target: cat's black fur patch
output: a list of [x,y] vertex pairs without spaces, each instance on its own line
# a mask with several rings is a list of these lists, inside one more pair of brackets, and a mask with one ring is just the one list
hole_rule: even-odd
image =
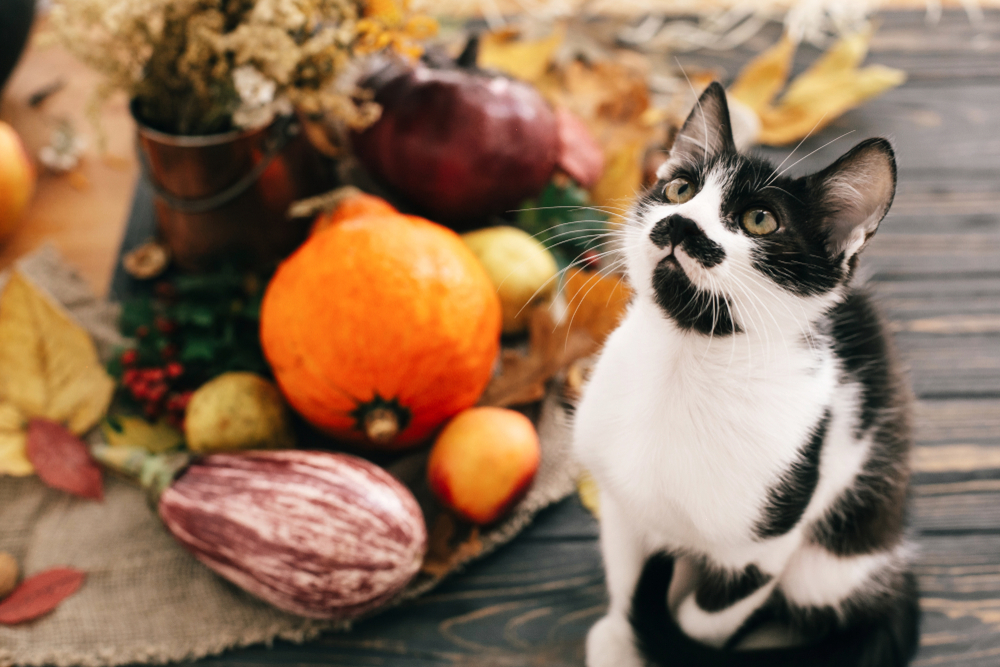
[[845,298],[829,314],[830,330],[835,354],[841,363],[842,382],[857,382],[861,387],[860,420],[855,426],[855,437],[861,437],[872,428],[879,416],[888,416],[885,412],[900,400],[897,394],[901,384],[898,377],[892,372],[894,357],[882,317],[871,301],[870,297],[862,291],[855,289],[846,294]]
[[768,490],[768,501],[764,508],[762,517],[755,526],[755,533],[758,538],[765,539],[783,535],[792,529],[801,518],[812,497],[819,479],[819,465],[821,452],[831,420],[831,412],[828,408],[812,430],[809,440],[801,450],[799,457],[784,474],[778,484]]
[[742,572],[733,572],[717,566],[702,557],[699,562],[699,578],[695,594],[695,601],[700,608],[709,612],[721,611],[752,594],[770,581],[773,577],[760,571],[756,565],[750,564]]
[[910,473],[908,467],[899,465],[908,455],[911,438],[910,391],[904,378],[896,371],[895,354],[885,326],[879,314],[864,291],[852,290],[829,315],[829,326],[835,354],[841,364],[841,384],[857,384],[860,404],[858,421],[854,426],[855,436],[871,438],[871,449],[868,459],[853,484],[840,495],[824,515],[811,529],[812,539],[832,552],[842,556],[868,553],[897,544],[903,537],[906,515],[905,511]]
[[651,241],[659,248],[665,248],[669,243],[673,248],[680,247],[689,256],[696,260],[705,268],[711,268],[721,263],[725,258],[726,254],[722,246],[708,238],[695,222],[678,214],[674,214],[657,222],[651,231],[649,236]]
[[[900,573],[901,582],[889,588],[894,592],[884,594],[877,607],[878,616],[860,612],[868,606],[848,607],[848,615],[840,622],[835,615],[818,612],[830,624],[830,630],[818,641],[799,647],[738,651],[729,648],[717,649],[702,644],[687,636],[672,617],[666,605],[667,595],[674,569],[674,560],[669,554],[659,553],[646,560],[632,599],[630,618],[637,648],[646,659],[656,665],[675,667],[852,667],[905,667],[915,653],[918,645],[920,611],[916,583],[911,573]],[[789,607],[777,590],[771,601],[749,620],[747,626],[785,617],[794,624],[793,614],[807,612]]]
[[[795,629],[803,637],[820,639],[834,634],[846,627],[859,626],[876,626],[886,618],[893,627],[898,640],[893,642],[899,652],[912,656],[917,647],[919,619],[919,593],[914,575],[908,571],[890,571],[882,573],[879,583],[856,592],[841,603],[839,611],[829,607],[802,607],[791,604],[778,588],[768,602],[761,610],[762,620],[772,620]],[[875,653],[885,655],[887,647],[883,646]]]
[[695,286],[674,259],[668,257],[660,262],[654,270],[652,280],[657,304],[683,329],[692,330],[705,335],[726,336],[743,331],[734,319],[731,304],[727,297],[713,294]]

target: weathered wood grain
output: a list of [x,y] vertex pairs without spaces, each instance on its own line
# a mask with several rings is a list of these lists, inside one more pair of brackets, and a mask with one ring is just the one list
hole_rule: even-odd
[[994,335],[930,336],[903,332],[896,336],[904,360],[909,364],[911,378],[915,393],[922,398],[948,398],[964,396],[1000,397],[1000,336]]
[[924,445],[963,443],[971,443],[996,446],[1000,441],[1000,400],[979,400],[960,399],[952,400],[917,401],[914,411],[914,423],[917,442]]
[[[934,333],[932,326],[917,324],[918,320],[950,317],[969,318],[989,318],[1000,313],[1000,281],[992,277],[977,277],[967,278],[960,276],[943,280],[938,277],[921,277],[900,281],[883,281],[874,286],[874,297],[882,311],[891,319],[896,330],[924,330],[928,333]],[[951,333],[968,332],[968,326],[957,323]]]

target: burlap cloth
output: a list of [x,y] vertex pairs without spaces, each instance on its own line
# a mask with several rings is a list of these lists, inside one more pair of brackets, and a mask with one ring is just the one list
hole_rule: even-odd
[[[300,618],[276,610],[216,576],[176,544],[147,505],[143,492],[127,482],[108,476],[103,503],[83,500],[46,488],[35,478],[0,477],[0,549],[14,554],[27,576],[54,566],[73,566],[88,573],[84,587],[49,615],[30,624],[0,628],[0,666],[27,665],[92,666],[166,662],[200,658],[231,648],[282,639],[302,642],[326,630],[346,629],[346,625]],[[539,510],[573,492],[574,471],[569,459],[567,416],[553,396],[542,407],[538,425],[543,448],[542,462],[532,489],[502,524],[483,534],[480,558],[511,539],[528,524]],[[61,302],[94,337],[103,355],[109,354],[118,342],[115,306],[95,298],[84,281],[63,262],[54,249],[47,247],[19,262],[17,268]],[[412,457],[393,469],[403,480],[411,476],[411,485],[426,510],[427,494],[415,480],[422,475],[421,459]],[[444,577],[422,574],[405,590],[396,604],[428,591]],[[453,572],[468,561],[454,563]],[[0,289],[7,277],[0,276]]]

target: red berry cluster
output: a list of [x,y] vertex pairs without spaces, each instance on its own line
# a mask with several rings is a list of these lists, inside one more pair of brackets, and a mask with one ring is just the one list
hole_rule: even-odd
[[175,361],[168,361],[164,367],[156,367],[138,368],[138,354],[136,350],[128,350],[122,353],[120,360],[125,369],[122,378],[122,385],[136,402],[140,404],[147,419],[154,420],[163,417],[172,425],[178,428],[182,427],[184,414],[193,391],[180,389],[179,383],[185,372],[183,365]]

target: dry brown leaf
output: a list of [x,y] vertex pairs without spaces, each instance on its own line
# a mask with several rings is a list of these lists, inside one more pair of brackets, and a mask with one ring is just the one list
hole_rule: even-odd
[[550,72],[536,84],[544,95],[555,105],[566,107],[586,122],[599,141],[606,141],[605,133],[609,126],[620,125],[629,126],[638,125],[645,133],[649,130],[641,120],[650,105],[650,95],[645,73],[617,62],[604,61],[589,63],[574,60],[564,67]]
[[662,141],[664,133],[664,115],[651,108],[646,74],[637,66],[607,61],[589,63],[573,61],[564,67],[552,70],[536,84],[550,102],[569,111],[582,120],[603,150],[605,158],[605,167],[602,176],[590,191],[592,201],[597,205],[625,209],[643,186],[643,161],[648,147]]
[[632,296],[630,288],[624,283],[623,279],[615,275],[606,276],[596,272],[572,269],[567,272],[564,285],[564,290],[570,321],[568,325],[576,329],[583,328],[597,344],[602,344],[606,338],[618,325]]
[[545,396],[547,382],[555,375],[569,368],[575,362],[596,352],[607,336],[618,325],[632,294],[620,277],[603,275],[593,272],[571,269],[566,276],[563,289],[567,300],[567,314],[560,323],[555,323],[548,307],[538,307],[531,314],[529,329],[529,350],[527,354],[509,349],[502,352],[500,374],[492,380],[480,400],[480,405],[504,407],[530,404],[541,400]]
[[454,570],[458,566],[473,559],[481,553],[483,548],[478,527],[472,526],[464,538],[455,543],[456,535],[458,528],[454,518],[446,512],[442,512],[437,517],[431,529],[428,539],[428,550],[421,567],[421,571],[436,577],[442,576]]
[[65,424],[73,433],[80,435],[90,430],[103,416],[110,402],[116,384],[104,370],[90,336],[56,305],[18,272],[14,272],[0,298],[0,400],[14,406],[25,419],[39,417]]
[[585,328],[565,322],[556,325],[547,307],[541,306],[532,311],[529,328],[530,342],[528,355],[512,350],[505,350],[501,359],[501,372],[490,383],[480,400],[479,405],[503,407],[531,404],[540,400],[545,396],[545,385],[548,380],[577,360],[595,352],[598,346]]
[[516,78],[531,82],[535,82],[543,76],[550,66],[554,55],[565,39],[565,27],[559,26],[546,38],[538,40],[521,40],[516,30],[506,29],[485,34],[480,41],[478,63],[480,67],[498,70]]

